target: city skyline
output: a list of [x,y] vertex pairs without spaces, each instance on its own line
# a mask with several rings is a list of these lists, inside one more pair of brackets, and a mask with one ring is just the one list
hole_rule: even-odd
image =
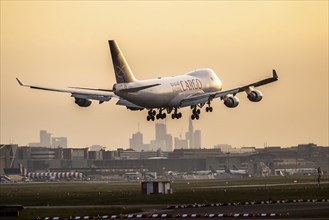
[[[187,130],[185,133],[185,140],[182,136],[183,130],[181,130],[181,134],[177,136],[167,133],[167,127],[166,123],[155,123],[154,126],[155,135],[153,140],[148,143],[144,143],[143,135],[140,131],[140,127],[139,124],[137,132],[131,134],[131,138],[129,138],[129,144],[126,146],[117,146],[117,147],[93,144],[80,146],[72,146],[68,145],[68,137],[52,137],[53,134],[48,132],[47,130],[39,130],[39,142],[29,142],[28,144],[6,143],[7,144],[1,143],[3,145],[12,145],[41,148],[72,148],[83,149],[87,148],[91,151],[108,150],[117,150],[121,149],[126,150],[133,150],[137,152],[154,152],[160,150],[166,152],[170,152],[176,149],[220,149],[224,152],[247,152],[251,149],[271,147],[284,147],[286,146],[269,145],[265,142],[263,146],[233,146],[228,143],[218,143],[213,146],[204,147],[201,143],[201,130],[194,129],[193,122],[189,117],[189,125]],[[313,142],[307,143],[298,143],[287,147],[294,147],[298,145],[309,144],[318,144]],[[166,141],[167,137],[169,140],[169,149]]]
[[[139,123],[145,142],[150,142],[154,136],[154,123],[145,121],[146,111],[131,112],[120,106],[116,106],[114,101],[100,105],[95,102],[88,108],[79,108],[69,95],[30,90],[20,87],[15,80],[17,76],[25,82],[52,87],[64,88],[71,86],[106,88],[112,89],[115,79],[111,58],[107,43],[111,39],[117,40],[131,68],[139,79],[156,78],[162,76],[170,76],[205,67],[213,69],[222,81],[225,90],[258,80],[271,75],[272,69],[276,69],[280,80],[261,89],[264,97],[260,103],[250,103],[244,94],[239,94],[240,104],[236,109],[228,109],[219,101],[213,101],[214,112],[206,114],[203,108],[200,120],[195,122],[195,126],[202,131],[202,147],[212,147],[218,144],[229,144],[235,147],[250,146],[280,146],[287,147],[311,142],[328,147],[328,1],[296,2],[114,2],[37,2],[1,1],[1,125],[0,142],[24,145],[37,138],[38,130],[43,129],[68,138],[71,146],[82,146],[101,145],[112,149],[129,146],[129,139]],[[167,133],[177,137],[189,128],[187,120],[190,116],[190,109],[182,109],[182,120],[167,119]]]

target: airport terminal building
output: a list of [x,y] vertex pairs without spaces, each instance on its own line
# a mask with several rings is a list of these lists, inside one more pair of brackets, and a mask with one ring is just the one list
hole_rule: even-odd
[[329,154],[328,147],[323,147],[312,144],[304,144],[287,148],[276,147],[256,148],[252,151],[241,153],[224,153],[219,149],[177,149],[171,152],[164,152],[160,150],[154,151],[135,151],[131,149],[118,149],[115,151],[107,151],[103,149],[96,151],[92,151],[87,148],[59,148],[37,147],[20,147],[16,145],[1,145],[1,156],[0,161],[2,175],[5,168],[18,168],[18,164],[23,164],[30,172],[41,171],[77,171],[89,174],[97,173],[102,174],[123,173],[132,171],[153,172],[160,174],[170,171],[181,172],[211,171],[239,169],[247,171],[249,175],[255,176],[260,175],[264,175],[264,168],[269,172],[275,169],[300,168],[312,167],[313,168],[322,167],[322,170],[328,172],[328,166]]

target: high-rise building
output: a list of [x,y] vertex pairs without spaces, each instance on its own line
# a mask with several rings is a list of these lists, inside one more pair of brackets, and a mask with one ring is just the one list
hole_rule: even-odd
[[182,139],[175,137],[174,141],[175,147],[175,149],[187,149],[188,147],[188,141],[186,139]]
[[173,142],[172,139],[172,135],[168,134],[167,135],[166,124],[158,123],[156,123],[155,126],[155,140],[151,141],[150,148],[154,150],[161,149],[164,151],[172,151]]
[[50,148],[51,146],[51,134],[49,133],[45,130],[40,130],[40,146],[45,147],[46,147]]
[[165,139],[166,145],[165,149],[163,149],[161,150],[168,151],[172,151],[173,149],[173,140],[172,135],[168,134],[166,134]]
[[155,132],[156,136],[155,140],[158,141],[167,139],[166,138],[166,125],[161,123],[156,123],[155,126]]
[[65,137],[53,137],[52,140],[52,148],[67,148],[67,138]]
[[192,124],[192,120],[190,117],[189,122],[189,128],[187,133],[186,131],[185,137],[186,135],[186,140],[188,144],[188,148],[190,149],[194,149],[201,148],[201,130],[195,130],[194,132],[193,122]]
[[131,149],[135,150],[136,151],[140,151],[145,150],[143,142],[143,134],[139,132],[138,132],[134,134],[133,134],[131,139],[129,140],[130,148]]
[[196,130],[194,131],[193,140],[193,146],[192,148],[196,149],[200,149],[201,147],[201,130]]

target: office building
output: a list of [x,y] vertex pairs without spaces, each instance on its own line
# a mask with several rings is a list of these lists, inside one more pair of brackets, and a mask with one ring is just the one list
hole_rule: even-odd
[[67,138],[65,137],[53,137],[52,140],[52,148],[67,148]]

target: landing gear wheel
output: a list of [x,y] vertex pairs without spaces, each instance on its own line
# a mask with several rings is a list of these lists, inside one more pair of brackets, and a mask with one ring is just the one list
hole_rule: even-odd
[[199,120],[199,116],[200,117],[197,113],[197,115],[195,115],[196,120]]
[[195,114],[191,115],[191,119],[194,120],[195,119],[195,115],[193,115]]

